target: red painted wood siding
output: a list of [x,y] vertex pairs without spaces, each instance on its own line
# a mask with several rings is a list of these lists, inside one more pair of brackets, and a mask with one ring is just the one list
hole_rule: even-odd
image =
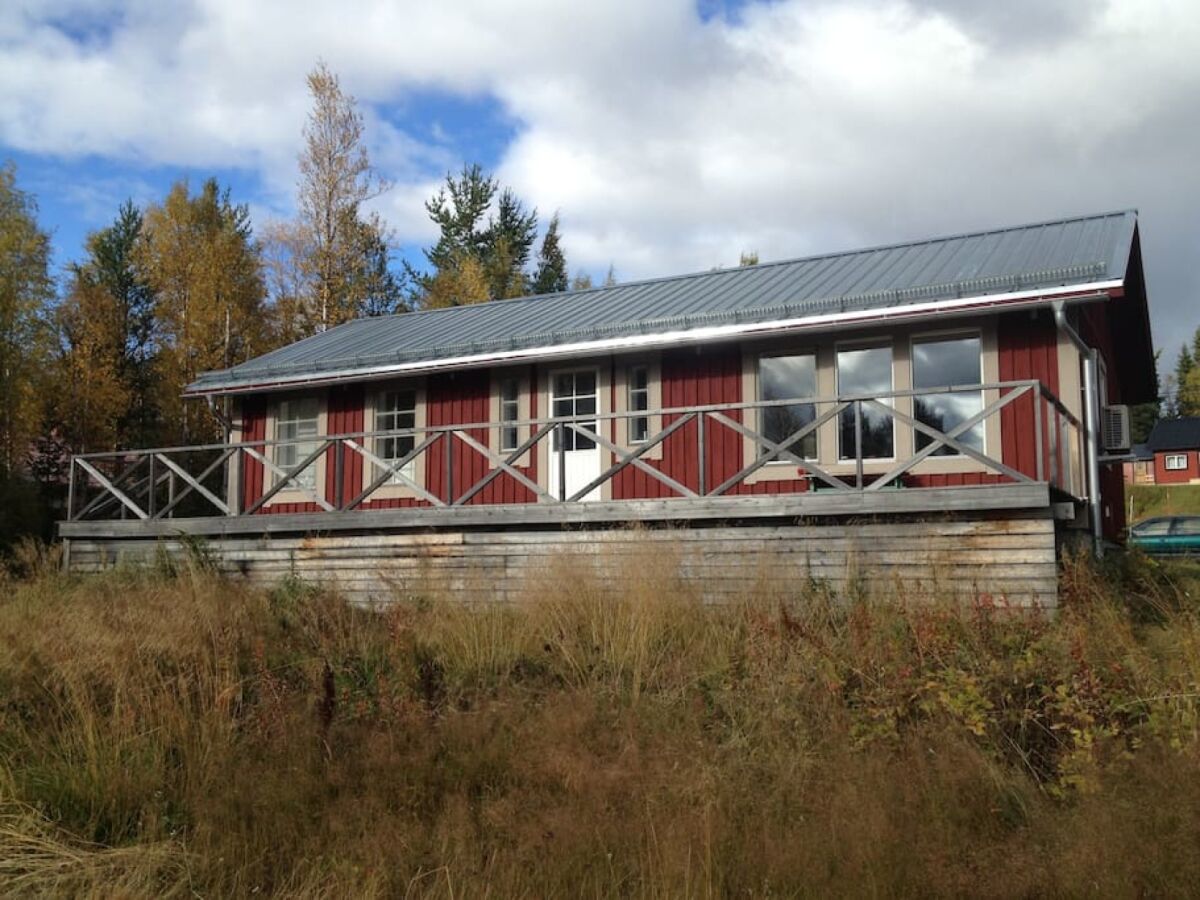
[[[263,396],[246,396],[240,400],[241,432],[241,440],[249,443],[265,440],[266,436],[267,410],[267,399]],[[261,497],[264,491],[264,466],[242,453],[241,460],[241,469],[242,493],[239,509],[246,510]]]
[[[490,372],[480,371],[450,373],[428,378],[426,384],[426,425],[439,426],[485,422],[492,420]],[[458,498],[491,470],[491,463],[484,455],[456,437],[452,445],[451,477],[447,480],[446,440],[444,436],[430,446],[424,456],[425,488],[444,501],[449,497]],[[536,498],[532,492],[505,471],[467,502],[471,505],[506,503],[532,503]],[[363,508],[381,508],[429,505],[426,501],[412,498],[389,498],[366,503]],[[492,429],[478,428],[467,432],[471,437],[496,452],[497,448],[492,446]],[[536,483],[537,476],[536,454],[530,452],[529,465],[515,467]],[[534,418],[537,414],[536,390],[530,390],[528,408],[522,411],[523,417]],[[525,373],[530,380],[535,376],[531,366]]]
[[[1154,459],[1154,479],[1156,484],[1165,484],[1186,483],[1196,479],[1200,479],[1200,456],[1195,450],[1181,451],[1157,452]],[[1185,470],[1167,470],[1166,457],[1170,455],[1184,455],[1187,463]]]
[[[742,353],[737,344],[663,352],[660,362],[662,405],[668,408],[743,402],[742,381]],[[998,319],[999,373],[1001,380],[1039,379],[1057,393],[1059,382],[1056,327],[1050,315],[1021,313]],[[425,385],[426,423],[430,426],[487,422],[492,418],[490,371],[430,375]],[[431,446],[424,456],[424,487],[439,498],[457,497],[491,470],[487,457],[456,439],[452,457],[452,492],[446,476],[444,438]],[[1033,426],[1034,398],[1021,398],[1001,412],[1001,459],[1029,476],[1037,473]],[[706,425],[705,486],[710,491],[736,473],[746,462],[743,436],[709,418]],[[664,441],[661,459],[646,459],[647,464],[694,490],[699,490],[698,425],[691,421]],[[326,397],[327,433],[352,433],[371,429],[373,423],[364,421],[364,386],[355,385],[331,389]],[[611,495],[614,499],[670,498],[675,492],[637,467],[629,466],[612,480]],[[535,503],[534,493],[504,472],[470,500],[471,504]],[[904,483],[916,487],[957,486],[997,483],[1007,479],[992,472],[908,475]],[[809,486],[799,466],[788,467],[796,477],[733,486],[726,493],[747,495],[801,492]],[[242,401],[246,440],[266,438],[266,398],[247,397]],[[363,460],[347,451],[342,492],[346,502],[358,495],[364,482]],[[250,505],[263,494],[265,478],[260,464],[246,463],[243,478],[243,505]],[[522,413],[533,419],[539,414],[537,369],[531,365],[526,371],[529,401]],[[429,505],[415,498],[379,498],[363,504],[364,509]],[[336,498],[332,452],[325,461],[324,493],[329,502]],[[314,503],[271,503],[264,512],[295,512],[316,510]],[[609,363],[611,409],[617,405],[618,361]],[[537,453],[531,452],[522,472],[536,482],[538,478]],[[471,436],[489,447],[493,436],[488,428],[472,429]],[[617,429],[611,422],[603,428],[612,440]],[[1048,429],[1044,429],[1043,453],[1048,452]],[[736,421],[743,421],[742,411],[728,413]],[[665,416],[663,426],[671,424],[673,417]]]
[[[999,379],[1003,381],[1039,379],[1056,396],[1059,392],[1057,328],[1049,313],[1039,311],[1035,314],[1017,313],[1000,317],[998,325]],[[1026,396],[1014,401],[1001,411],[1002,462],[1034,478],[1037,473],[1037,449],[1034,428],[1034,397]],[[1043,459],[1049,459],[1049,429],[1043,426]],[[1044,475],[1049,478],[1050,469],[1047,464]]]
[[[364,412],[365,390],[362,384],[330,387],[327,396],[327,434],[350,434],[367,430],[364,424]],[[362,491],[364,460],[360,454],[344,449],[343,458],[342,503],[349,503]],[[324,497],[330,502],[337,502],[335,451],[332,447],[325,455]]]

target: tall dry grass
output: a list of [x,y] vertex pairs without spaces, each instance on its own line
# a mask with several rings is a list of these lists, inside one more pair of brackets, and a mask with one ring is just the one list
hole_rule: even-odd
[[1192,573],[1135,559],[1101,571],[1074,561],[1065,570],[1061,614],[1021,616],[888,596],[842,598],[817,582],[780,597],[766,580],[735,606],[706,609],[680,585],[668,560],[629,560],[628,577],[614,581],[572,563],[546,571],[519,604],[471,609],[432,595],[371,613],[293,582],[265,592],[210,575],[201,555],[169,572],[122,570],[81,580],[57,575],[51,559],[30,550],[20,576],[0,589],[0,893],[79,895],[576,896],[1174,894],[1200,884],[1200,629]]

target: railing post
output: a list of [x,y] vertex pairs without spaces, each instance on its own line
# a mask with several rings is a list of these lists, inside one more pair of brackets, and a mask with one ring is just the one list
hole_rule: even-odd
[[147,508],[148,514],[151,519],[155,518],[156,507],[155,454],[151,453],[148,460],[149,470],[149,478]]
[[74,521],[74,502],[76,475],[76,461],[73,455],[70,460],[69,469],[67,503],[67,521]]
[[557,427],[558,445],[557,449],[558,461],[558,492],[560,501],[566,501],[565,446],[565,427],[563,423],[559,423]]
[[168,475],[168,504],[170,507],[169,517],[174,519],[175,513],[175,507],[174,503],[176,495],[176,477],[173,471]]
[[227,502],[230,516],[239,516],[243,508],[243,449],[238,448],[228,462],[228,469],[226,473],[226,479],[228,494]]
[[855,447],[856,469],[856,486],[860,491],[863,487],[863,473],[862,432],[862,400],[855,400]]
[[1044,398],[1041,391],[1041,384],[1039,381],[1034,391],[1035,411],[1035,422],[1034,420],[1036,455],[1036,477],[1039,482],[1044,481],[1044,456],[1042,415],[1044,402]]
[[444,451],[446,470],[447,505],[453,505],[454,499],[453,456],[452,450],[453,438],[453,431],[449,430],[444,433],[446,442]]
[[707,495],[706,448],[706,429],[705,424],[706,416],[705,412],[698,412],[697,420],[698,437],[697,441],[698,455],[698,494],[703,497]]
[[343,510],[344,500],[344,453],[345,447],[342,438],[334,442],[334,506],[339,511]]

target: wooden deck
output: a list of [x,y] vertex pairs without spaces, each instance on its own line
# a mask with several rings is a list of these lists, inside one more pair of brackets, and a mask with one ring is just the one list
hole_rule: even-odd
[[[1050,518],[1021,515],[1012,518],[790,525],[741,524],[736,526],[482,531],[386,532],[367,535],[321,534],[219,538],[208,544],[222,572],[269,586],[288,576],[332,588],[359,602],[378,603],[421,596],[467,602],[515,601],[545,589],[568,590],[586,575],[618,587],[650,574],[655,584],[670,582],[708,602],[729,602],[751,595],[779,598],[802,591],[815,580],[843,595],[864,590],[912,599],[943,598],[1054,608],[1057,572],[1054,523]],[[178,539],[71,539],[70,566],[76,572],[94,572],[115,564],[153,564],[162,552],[178,556],[187,551]]]
[[[792,592],[815,577],[840,591],[867,586],[1053,606],[1056,598],[1056,512],[1072,517],[1081,498],[1077,421],[1038,381],[935,388],[949,394],[969,389],[991,398],[976,414],[943,432],[904,412],[918,391],[893,391],[884,396],[804,398],[528,420],[528,437],[512,451],[498,452],[486,440],[499,423],[445,424],[404,431],[412,446],[401,459],[383,460],[371,450],[375,440],[402,432],[336,434],[310,439],[287,470],[273,462],[285,441],[256,440],[189,448],[167,448],[78,456],[72,460],[68,520],[58,525],[71,571],[93,571],[123,561],[145,563],[203,540],[224,571],[267,583],[288,574],[329,584],[357,600],[373,602],[426,593],[462,600],[513,600],[547,572],[593,571],[612,583],[649,566],[713,602],[728,600],[749,589]],[[869,409],[889,417],[908,437],[893,459],[866,458],[862,437],[862,418]],[[594,477],[568,487],[564,454],[568,434],[604,451]],[[831,445],[826,460],[805,459],[800,443],[806,436],[854,422],[851,458]],[[810,410],[789,436],[771,438],[755,428],[762,411],[782,403]],[[661,429],[631,450],[617,443],[617,420],[630,415],[662,420]],[[988,447],[970,445],[968,429],[1015,411],[1023,418]],[[412,495],[404,507],[371,508],[377,491],[398,486]],[[926,471],[940,448],[950,450],[960,474]],[[624,490],[621,479],[634,473],[653,493]],[[775,462],[786,480],[754,480]],[[308,498],[304,503],[275,504],[285,489]],[[1029,453],[1014,452],[1016,432],[1030,436]]]
[[150,564],[162,553],[185,554],[184,536],[203,538],[224,572],[267,584],[289,575],[330,586],[361,602],[380,602],[422,594],[472,601],[518,600],[536,581],[587,572],[617,584],[651,562],[657,572],[674,572],[681,589],[695,591],[708,602],[730,601],[749,592],[791,592],[817,578],[838,591],[869,589],[1053,607],[1056,602],[1056,538],[1049,487],[1045,484],[1009,484],[961,488],[677,500],[393,510],[168,520],[85,521],[60,524],[71,571],[90,572],[121,563]]

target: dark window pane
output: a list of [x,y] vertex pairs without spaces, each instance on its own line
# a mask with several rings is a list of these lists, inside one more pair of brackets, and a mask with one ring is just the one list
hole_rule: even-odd
[[979,384],[981,371],[981,342],[978,336],[919,341],[913,345],[913,388],[951,387]]
[[[812,353],[787,356],[763,357],[759,359],[759,400],[773,401],[812,397],[816,396],[816,359]],[[795,404],[793,405],[763,408],[759,417],[763,436],[778,444],[790,437],[799,429],[816,418],[815,404]],[[814,431],[790,446],[789,450],[806,458],[815,458],[817,454],[817,437]],[[769,452],[763,447],[762,454]]]
[[516,426],[506,426],[501,429],[501,450],[515,450],[518,445],[518,435]]
[[575,395],[594,395],[596,390],[596,380],[595,373],[591,371],[582,371],[575,374]]
[[[798,404],[781,407],[770,407],[762,409],[763,435],[774,443],[782,443],[816,418],[815,404]],[[817,455],[817,437],[815,429],[787,448],[792,452],[807,459],[815,459]],[[769,452],[764,448],[763,453]]]
[[[837,362],[839,395],[876,397],[890,405],[892,385],[892,350],[887,346],[837,351]],[[861,407],[861,446],[863,459],[890,458],[894,453],[894,419],[889,413],[864,403]],[[839,454],[842,459],[854,459],[856,455],[855,425],[857,404],[852,404],[840,414],[839,431]]]
[[[948,387],[981,383],[981,342],[978,336],[916,342],[913,346],[913,379],[915,388]],[[963,391],[914,397],[914,411],[916,420],[943,432],[948,432],[978,413],[983,407],[981,391]],[[982,452],[985,426],[980,422],[956,438],[964,444]],[[932,443],[934,438],[918,430],[915,434],[915,448],[920,450]],[[932,455],[958,455],[957,450],[942,444]]]

